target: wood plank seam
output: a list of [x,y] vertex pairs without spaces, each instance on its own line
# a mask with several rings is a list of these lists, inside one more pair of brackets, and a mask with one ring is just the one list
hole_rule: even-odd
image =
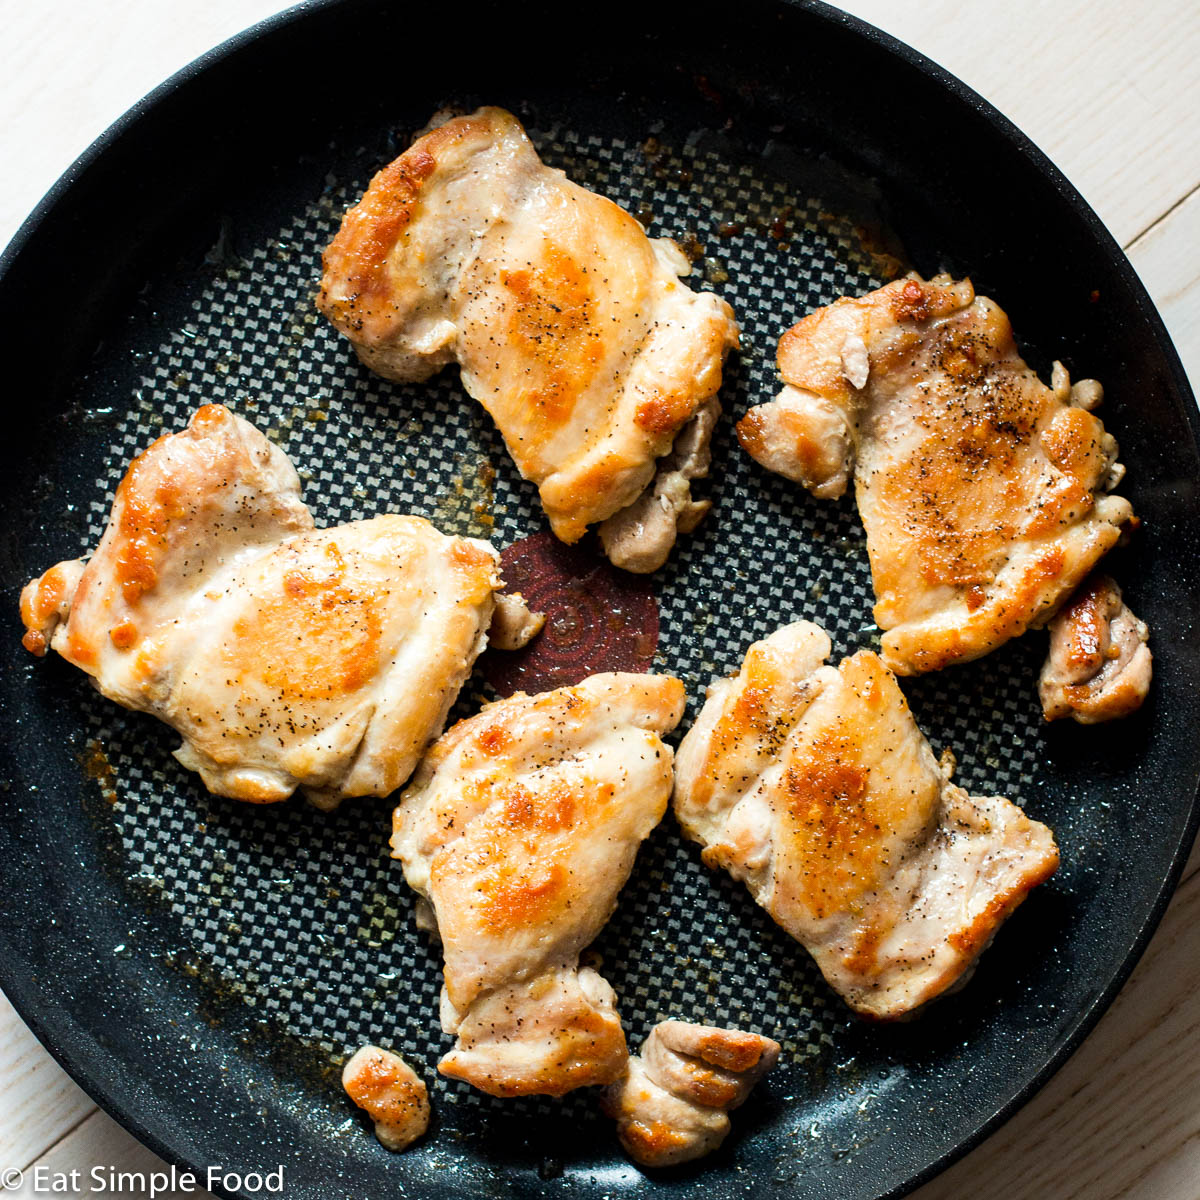
[[25,1162],[18,1164],[23,1172],[27,1172],[32,1166],[39,1162],[49,1154],[84,1123],[96,1114],[105,1111],[95,1104],[32,1158]]
[[1165,221],[1174,213],[1200,192],[1200,181],[1172,203],[1157,217],[1148,224],[1135,236],[1122,247],[1128,255],[1134,249],[1139,242]]

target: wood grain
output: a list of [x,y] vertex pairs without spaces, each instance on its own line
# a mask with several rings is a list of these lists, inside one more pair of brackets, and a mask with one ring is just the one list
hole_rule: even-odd
[[[25,1172],[23,1181],[18,1187],[4,1190],[4,1196],[28,1198],[49,1193],[56,1175],[67,1176],[74,1170],[80,1173],[77,1188],[67,1193],[78,1196],[102,1195],[110,1198],[116,1190],[110,1185],[114,1174],[126,1172],[139,1173],[148,1178],[154,1172],[164,1173],[169,1179],[170,1167],[103,1113],[95,1111]],[[160,1190],[155,1187],[156,1200],[217,1200],[201,1187],[193,1191]],[[149,1192],[123,1187],[123,1194],[128,1197],[148,1196]],[[93,1181],[91,1173],[94,1167],[102,1168],[100,1181]],[[44,1172],[41,1178],[35,1173]]]
[[1200,52],[1200,3],[1147,0],[1137,4],[1108,0],[1012,0],[1008,3],[966,3],[960,0],[845,0],[839,6],[913,45],[981,93],[1031,137],[1081,191],[1124,246],[1200,183]]
[[1195,190],[1165,217],[1156,223],[1129,248],[1129,256],[1155,302],[1169,330],[1196,392],[1200,394],[1200,190]]
[[1132,1200],[1195,1200],[1200,1194],[1200,1009],[1197,999],[1195,966],[1200,960],[1200,874],[1194,870],[1180,889],[1140,965],[1094,1033],[1051,1082],[987,1143],[915,1194],[913,1200]]
[[10,1166],[24,1167],[44,1153],[69,1129],[96,1107],[82,1090],[71,1080],[37,1042],[4,996],[0,993],[0,1169]]
[[0,245],[7,244],[23,220],[69,165],[116,119],[176,71],[233,34],[288,6],[279,0],[122,0],[117,4],[99,4],[84,0],[56,0],[51,21],[46,5],[19,0],[0,0],[3,36],[0,40],[0,84],[4,119],[0,121],[0,163],[7,165],[0,193]]

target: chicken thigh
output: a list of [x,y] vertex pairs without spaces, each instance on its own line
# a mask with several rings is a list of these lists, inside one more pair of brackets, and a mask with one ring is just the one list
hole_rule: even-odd
[[714,406],[725,355],[738,341],[737,327],[727,303],[679,283],[688,261],[669,239],[649,239],[638,222],[614,203],[569,181],[561,171],[544,166],[518,121],[504,109],[486,108],[433,127],[374,179],[327,249],[318,305],[373,371],[397,381],[423,380],[450,362],[459,363],[464,387],[493,416],[522,475],[537,485],[554,533],[565,542],[579,541],[589,525],[614,519],[646,493],[657,510],[632,536],[630,519],[604,541],[615,564],[643,573],[665,562],[678,528],[691,528],[704,513],[690,503],[689,480],[707,472],[707,461],[693,453],[690,473],[665,464],[671,479],[655,492],[656,461],[669,453],[680,432],[696,420],[706,446],[713,424],[700,411]]
[[1050,388],[1019,357],[1007,317],[990,299],[976,296],[970,282],[908,277],[858,299],[844,298],[805,317],[779,339],[778,364],[786,385],[776,400],[750,410],[737,427],[742,446],[763,465],[805,485],[818,497],[838,497],[853,473],[859,510],[865,527],[885,664],[902,675],[923,672],[979,657],[1029,628],[1042,626],[1134,519],[1128,501],[1108,492],[1123,476],[1114,440],[1090,411],[1103,395],[1099,384],[1088,379],[1071,387],[1066,371],[1056,363]]
[[300,786],[318,807],[331,807],[346,796],[387,795],[407,779],[428,742],[439,733],[458,691],[483,647],[499,581],[497,553],[485,542],[444,536],[422,518],[393,515],[317,531],[300,495],[300,481],[288,458],[251,425],[217,404],[200,408],[184,431],[160,438],[133,462],[116,492],[108,526],[91,560],[61,563],[27,586],[20,601],[27,649],[42,655],[48,646],[86,672],[104,695],[130,709],[152,713],[182,734],[176,757],[217,794],[258,803],[280,801]]
[[579,967],[579,955],[609,919],[641,842],[662,818],[672,786],[672,753],[659,736],[675,727],[684,711],[684,688],[674,677],[601,673],[571,687],[536,695],[516,694],[453,726],[429,751],[395,811],[392,846],[408,882],[431,908],[445,957],[442,1024],[458,1041],[438,1065],[441,1072],[498,1096],[563,1093],[578,1086],[609,1083],[624,1072],[627,1050],[611,987],[593,970]]
[[669,1020],[655,1025],[637,1056],[630,1057],[626,1074],[602,1093],[605,1110],[617,1121],[618,1135],[624,1148],[635,1161],[650,1167],[672,1166],[699,1158],[718,1148],[732,1128],[728,1112],[742,1105],[755,1085],[778,1061],[781,1046],[772,1039],[747,1032]]
[[703,860],[743,881],[768,913],[812,954],[826,979],[860,1015],[882,1020],[903,1017],[963,979],[1004,920],[1033,888],[1054,873],[1059,859],[1051,832],[1004,798],[971,796],[950,782],[952,758],[936,761],[893,676],[874,653],[862,650],[835,668],[824,664],[832,645],[820,627],[800,621],[751,646],[738,676],[713,683],[703,709],[678,750],[674,807],[685,834],[703,845]]

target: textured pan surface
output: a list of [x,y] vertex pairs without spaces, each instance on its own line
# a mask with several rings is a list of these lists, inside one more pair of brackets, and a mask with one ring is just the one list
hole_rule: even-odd
[[[807,959],[729,880],[704,870],[669,818],[645,846],[615,918],[596,946],[634,1042],[665,1015],[744,1025],[780,1039],[786,1060],[740,1114],[730,1143],[702,1169],[646,1178],[625,1162],[591,1095],[503,1103],[436,1076],[439,955],[416,929],[400,870],[386,858],[387,802],[351,802],[329,817],[295,802],[262,810],[212,798],[170,758],[174,734],[105,702],[67,665],[22,654],[13,621],[1,651],[0,872],[8,900],[0,932],[4,987],[54,1052],[120,1118],[174,1159],[246,1170],[285,1165],[288,1195],[736,1195],[875,1197],[905,1189],[1025,1092],[1092,1021],[1135,957],[1187,842],[1196,784],[1196,453],[1185,385],[1140,287],[1080,202],[1008,130],[919,68],[819,11],[751,8],[734,36],[668,8],[608,53],[602,30],[588,58],[564,62],[562,35],[530,8],[523,30],[464,18],[454,69],[426,68],[411,51],[432,35],[368,3],[339,3],[278,25],[177,86],[95,158],[9,259],[0,299],[16,385],[9,390],[0,581],[10,612],[27,577],[94,544],[129,458],[204,402],[223,401],[267,431],[297,463],[319,524],[406,510],[506,546],[545,528],[533,489],[518,478],[487,418],[465,399],[454,372],[405,388],[373,378],[311,308],[320,250],[370,176],[441,103],[506,102],[524,120],[546,160],[644,216],[654,234],[694,237],[705,249],[692,283],[726,295],[744,323],[744,350],[729,370],[711,480],[712,515],[653,580],[661,624],[654,668],[683,676],[696,706],[710,677],[734,669],[749,641],[798,616],[822,622],[840,654],[874,642],[863,537],[851,501],[824,505],[759,469],[735,447],[730,420],[775,391],[774,339],[811,307],[877,284],[898,266],[883,252],[882,223],[919,269],[967,271],[1008,310],[1031,360],[1101,377],[1144,531],[1113,563],[1134,607],[1152,624],[1159,682],[1145,713],[1108,731],[1042,727],[1033,684],[1045,642],[1035,635],[979,663],[904,685],[935,748],[954,747],[963,785],[1008,795],[1056,829],[1065,865],[1005,928],[968,988],[910,1026],[873,1027],[851,1020]],[[430,1138],[400,1159],[380,1149],[336,1085],[339,1061],[368,1038],[398,1049],[430,1080],[436,1116]],[[310,81],[349,56],[354,85],[320,96]],[[456,711],[464,715],[491,693],[478,671]],[[408,50],[402,72],[361,37]],[[867,94],[830,98],[839,77]]]

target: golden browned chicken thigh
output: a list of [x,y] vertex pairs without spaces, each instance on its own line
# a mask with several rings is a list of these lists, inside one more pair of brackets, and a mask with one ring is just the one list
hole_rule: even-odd
[[[689,263],[672,241],[649,239],[632,215],[542,163],[518,121],[503,109],[484,108],[432,128],[375,178],[325,253],[319,306],[373,370],[392,380],[421,380],[452,361],[459,364],[465,389],[492,414],[522,475],[536,484],[555,535],[575,543],[590,525],[618,519],[620,528],[601,532],[614,563],[646,572],[665,561],[678,529],[692,528],[705,510],[690,499],[689,480],[707,472],[705,450],[713,422],[701,419],[702,446],[688,457],[688,471],[675,462],[662,465],[669,478],[655,491],[657,462],[702,410],[714,415],[724,356],[738,341],[730,306],[709,293],[695,293],[678,281]],[[646,492],[646,511],[620,516]]]
[[822,629],[800,621],[751,646],[738,676],[714,682],[696,723],[682,741],[676,760],[675,812],[686,835],[704,845],[703,860],[745,882],[758,903],[812,954],[826,979],[859,1014],[880,1020],[904,1016],[963,979],[1001,924],[1032,888],[1053,874],[1059,860],[1051,832],[1004,798],[971,796],[950,782],[952,760],[936,761],[893,676],[871,651],[861,651],[835,667],[824,665],[832,646]]
[[283,800],[299,786],[322,808],[348,796],[389,794],[408,778],[428,742],[440,731],[450,706],[484,644],[498,582],[498,555],[487,543],[442,535],[423,518],[390,515],[318,531],[300,496],[300,481],[288,458],[251,425],[217,404],[200,408],[184,431],[160,438],[133,462],[116,492],[108,526],[91,560],[61,563],[27,586],[20,600],[27,648],[39,655],[49,646],[90,675],[101,693],[130,709],[150,712],[178,730],[184,741],[175,756],[217,794],[259,803]]
[[858,299],[844,298],[807,316],[779,339],[778,364],[786,385],[776,400],[752,409],[737,426],[742,446],[763,465],[802,483],[819,497],[838,497],[852,475],[866,533],[885,663],[900,674],[923,672],[979,657],[1029,628],[1043,625],[1134,518],[1128,501],[1108,492],[1123,476],[1114,440],[1090,411],[1103,394],[1095,380],[1072,385],[1058,363],[1048,388],[1020,358],[1006,314],[965,281],[908,277]]
[[610,1083],[624,1072],[627,1050],[611,987],[595,970],[579,967],[579,955],[609,919],[641,842],[662,818],[672,785],[672,753],[659,736],[677,725],[685,705],[682,684],[667,676],[601,673],[571,687],[535,695],[516,694],[453,726],[430,750],[394,812],[393,855],[402,861],[407,881],[431,908],[445,958],[442,1023],[458,1039],[438,1069],[494,1095],[560,1094],[582,1085]]
[[732,1127],[728,1112],[742,1105],[755,1085],[778,1061],[781,1046],[772,1039],[749,1032],[668,1020],[654,1026],[637,1056],[630,1057],[625,1076],[604,1090],[602,1102],[607,1112],[616,1119],[618,1135],[624,1148],[637,1162],[650,1167],[672,1166],[699,1158],[718,1148]]

